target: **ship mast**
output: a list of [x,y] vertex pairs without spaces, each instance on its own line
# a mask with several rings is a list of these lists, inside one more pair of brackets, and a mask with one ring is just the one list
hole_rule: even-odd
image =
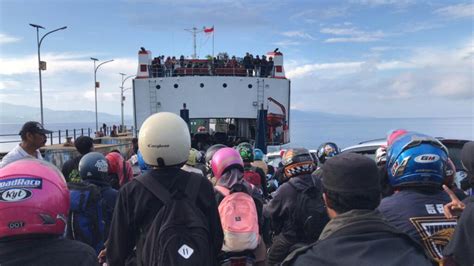
[[191,28],[193,29],[184,29],[187,31],[191,33],[192,33],[193,37],[193,49],[194,53],[192,54],[192,58],[195,59],[197,58],[196,47],[196,34],[201,32],[204,30],[199,30],[195,27]]

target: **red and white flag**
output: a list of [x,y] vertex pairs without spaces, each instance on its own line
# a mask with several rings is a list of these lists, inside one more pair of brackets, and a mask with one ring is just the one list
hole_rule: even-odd
[[204,33],[208,34],[212,34],[214,31],[214,26],[210,27],[212,28],[208,28],[204,27]]

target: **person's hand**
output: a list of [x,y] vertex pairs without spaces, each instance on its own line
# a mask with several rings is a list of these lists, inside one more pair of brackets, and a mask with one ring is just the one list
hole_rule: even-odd
[[450,219],[454,217],[455,216],[459,216],[464,209],[465,208],[465,204],[461,201],[457,197],[454,192],[445,185],[443,185],[443,187],[444,191],[448,194],[452,201],[445,205],[444,206],[444,213],[446,218]]
[[101,250],[98,256],[99,264],[101,265],[106,262],[106,248],[105,248]]

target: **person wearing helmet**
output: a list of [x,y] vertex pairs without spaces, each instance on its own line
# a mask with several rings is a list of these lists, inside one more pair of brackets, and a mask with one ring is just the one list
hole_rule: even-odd
[[197,150],[193,148],[190,149],[190,150],[188,159],[186,163],[181,169],[185,171],[196,173],[202,175],[203,175],[203,172],[199,169],[195,167],[198,160],[198,156],[200,156],[200,152]]
[[126,161],[118,150],[114,150],[105,155],[108,163],[108,169],[109,173],[108,180],[112,187],[117,190],[133,178],[133,171],[130,162]]
[[323,198],[330,220],[321,233],[319,240],[303,248],[296,251],[286,258],[282,265],[304,266],[309,265],[419,265],[428,266],[432,264],[421,246],[415,241],[389,224],[376,209],[380,202],[380,187],[377,168],[373,160],[363,155],[354,153],[343,153],[327,161],[322,167],[322,176]]
[[[474,245],[472,239],[474,239],[474,196],[472,195],[461,202],[454,193],[447,188],[445,188],[452,201],[444,206],[445,214],[446,218],[451,218],[456,215],[460,215],[454,234],[449,243],[443,251],[445,261],[445,265],[474,265]],[[469,182],[474,188],[474,141],[466,142],[461,151],[461,162],[467,173]],[[462,211],[461,215],[458,211]]]
[[207,178],[211,181],[211,183],[215,185],[216,181],[217,181],[214,177],[211,166],[211,161],[213,156],[219,149],[228,147],[222,144],[215,144],[207,149],[205,154],[206,174]]
[[67,182],[80,182],[81,180],[78,169],[79,162],[84,155],[94,150],[93,139],[87,136],[79,136],[74,142],[74,146],[80,155],[65,162],[61,170]]
[[339,148],[335,143],[331,142],[328,142],[321,144],[317,151],[317,155],[316,153],[320,165],[324,164],[326,160],[330,158],[335,156],[341,152]]
[[[263,204],[259,190],[244,179],[244,163],[239,152],[232,148],[221,148],[213,156],[211,162],[211,166],[215,177],[217,181],[215,187],[215,196],[219,210],[223,210],[220,214],[226,216],[230,215],[221,204],[224,198],[236,192],[243,192],[251,197],[255,206],[255,211],[254,215],[258,217],[252,217],[240,218],[245,222],[249,222],[253,218],[255,229],[258,229],[259,240],[257,241],[258,245],[253,251],[256,258],[257,265],[264,263],[266,256],[266,249],[261,236],[262,232],[263,220],[262,212]],[[220,255],[220,258],[225,258],[228,253],[237,252],[232,250],[232,246],[224,244],[223,251]],[[236,206],[243,206],[242,201],[237,201]],[[245,213],[252,215],[252,211],[244,210]],[[226,217],[221,216],[221,220],[224,221]],[[250,241],[245,241],[247,237],[245,237],[243,242],[247,243]],[[235,239],[228,239],[228,241],[235,241]],[[252,225],[248,223],[248,227],[252,227]],[[226,237],[223,242],[226,243]],[[238,252],[242,252],[240,249]]]
[[312,177],[311,173],[314,171],[315,165],[309,151],[304,148],[293,148],[286,151],[282,157],[283,171],[285,178],[289,180],[282,184],[273,195],[269,203],[264,206],[264,216],[270,219],[272,228],[275,233],[273,240],[273,244],[268,253],[268,261],[270,265],[280,264],[298,243],[309,244],[317,239],[322,229],[328,220],[322,200],[322,194],[320,181]]
[[264,172],[261,168],[253,166],[251,162],[254,162],[254,151],[252,145],[246,142],[244,142],[239,144],[236,148],[243,160],[244,164],[244,179],[250,183],[254,185],[260,189],[264,198],[268,198],[266,176]]
[[257,167],[263,170],[265,175],[265,177],[268,173],[268,167],[266,163],[264,161],[264,154],[262,150],[257,148],[255,148],[254,151],[254,162],[250,163],[253,165],[251,166]]
[[[149,116],[143,123],[139,132],[139,148],[145,162],[151,169],[145,173],[131,180],[120,189],[111,225],[108,241],[106,245],[106,257],[109,265],[125,265],[129,263],[135,263],[139,265],[146,265],[151,256],[154,258],[163,252],[169,251],[170,246],[165,246],[166,249],[149,249],[149,243],[154,243],[153,239],[163,239],[160,230],[160,224],[164,225],[171,221],[174,214],[184,212],[182,218],[189,222],[188,217],[199,217],[193,220],[208,228],[205,231],[206,237],[198,239],[196,243],[206,243],[196,247],[189,243],[177,250],[167,259],[186,259],[193,260],[197,256],[203,256],[196,265],[217,265],[217,255],[222,248],[223,234],[215,200],[211,200],[214,196],[214,187],[203,176],[181,170],[188,159],[191,146],[191,141],[188,126],[184,120],[176,114],[165,112],[161,112]],[[193,204],[194,209],[170,209],[177,204],[177,199],[183,199],[183,203]],[[180,234],[180,239],[195,237],[191,234]],[[180,232],[187,232],[190,228],[184,224]],[[172,235],[168,235],[168,239],[178,239]],[[164,193],[157,193],[156,188],[160,188]],[[168,199],[162,200],[163,195],[168,195]],[[194,249],[192,253],[190,248]]]
[[30,158],[43,159],[39,149],[45,145],[47,140],[47,136],[45,135],[52,133],[52,131],[46,130],[41,123],[33,121],[29,121],[24,124],[19,134],[21,137],[21,143],[20,143],[3,157],[0,163],[0,168],[1,168],[14,161],[19,160],[25,158]]
[[451,237],[456,225],[456,219],[448,219],[444,217],[443,205],[449,202],[450,198],[443,190],[442,186],[445,182],[448,157],[448,150],[442,143],[432,137],[414,132],[407,132],[392,143],[387,152],[387,171],[390,184],[396,193],[383,199],[379,207],[380,211],[391,224],[400,230],[408,234],[424,246],[426,251],[434,261],[442,261],[442,252]]
[[58,169],[50,163],[35,159],[22,159],[11,163],[0,170],[0,264],[5,266],[14,265],[36,265],[40,266],[53,265],[98,265],[96,254],[92,248],[83,243],[63,238],[66,227],[70,197],[64,177]]

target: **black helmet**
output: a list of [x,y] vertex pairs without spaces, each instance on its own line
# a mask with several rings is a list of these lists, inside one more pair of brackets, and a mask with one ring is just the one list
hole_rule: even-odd
[[314,171],[315,167],[314,162],[310,153],[307,149],[303,148],[293,148],[288,150],[283,154],[282,159],[283,169],[285,178],[289,178],[300,175],[305,174],[310,174]]
[[323,164],[327,159],[335,156],[341,152],[339,148],[335,143],[331,142],[325,142],[327,143],[323,143],[318,149],[317,152],[317,156],[320,163]]
[[208,173],[212,173],[211,162],[213,156],[219,149],[228,147],[222,144],[216,144],[208,148],[205,154],[205,157],[206,169]]
[[242,158],[244,162],[253,162],[254,160],[254,150],[251,144],[250,144],[246,142],[241,142],[236,148]]
[[108,174],[108,164],[106,159],[104,155],[98,152],[90,152],[82,157],[80,161],[78,166],[80,175],[83,180],[90,179],[104,179]]

